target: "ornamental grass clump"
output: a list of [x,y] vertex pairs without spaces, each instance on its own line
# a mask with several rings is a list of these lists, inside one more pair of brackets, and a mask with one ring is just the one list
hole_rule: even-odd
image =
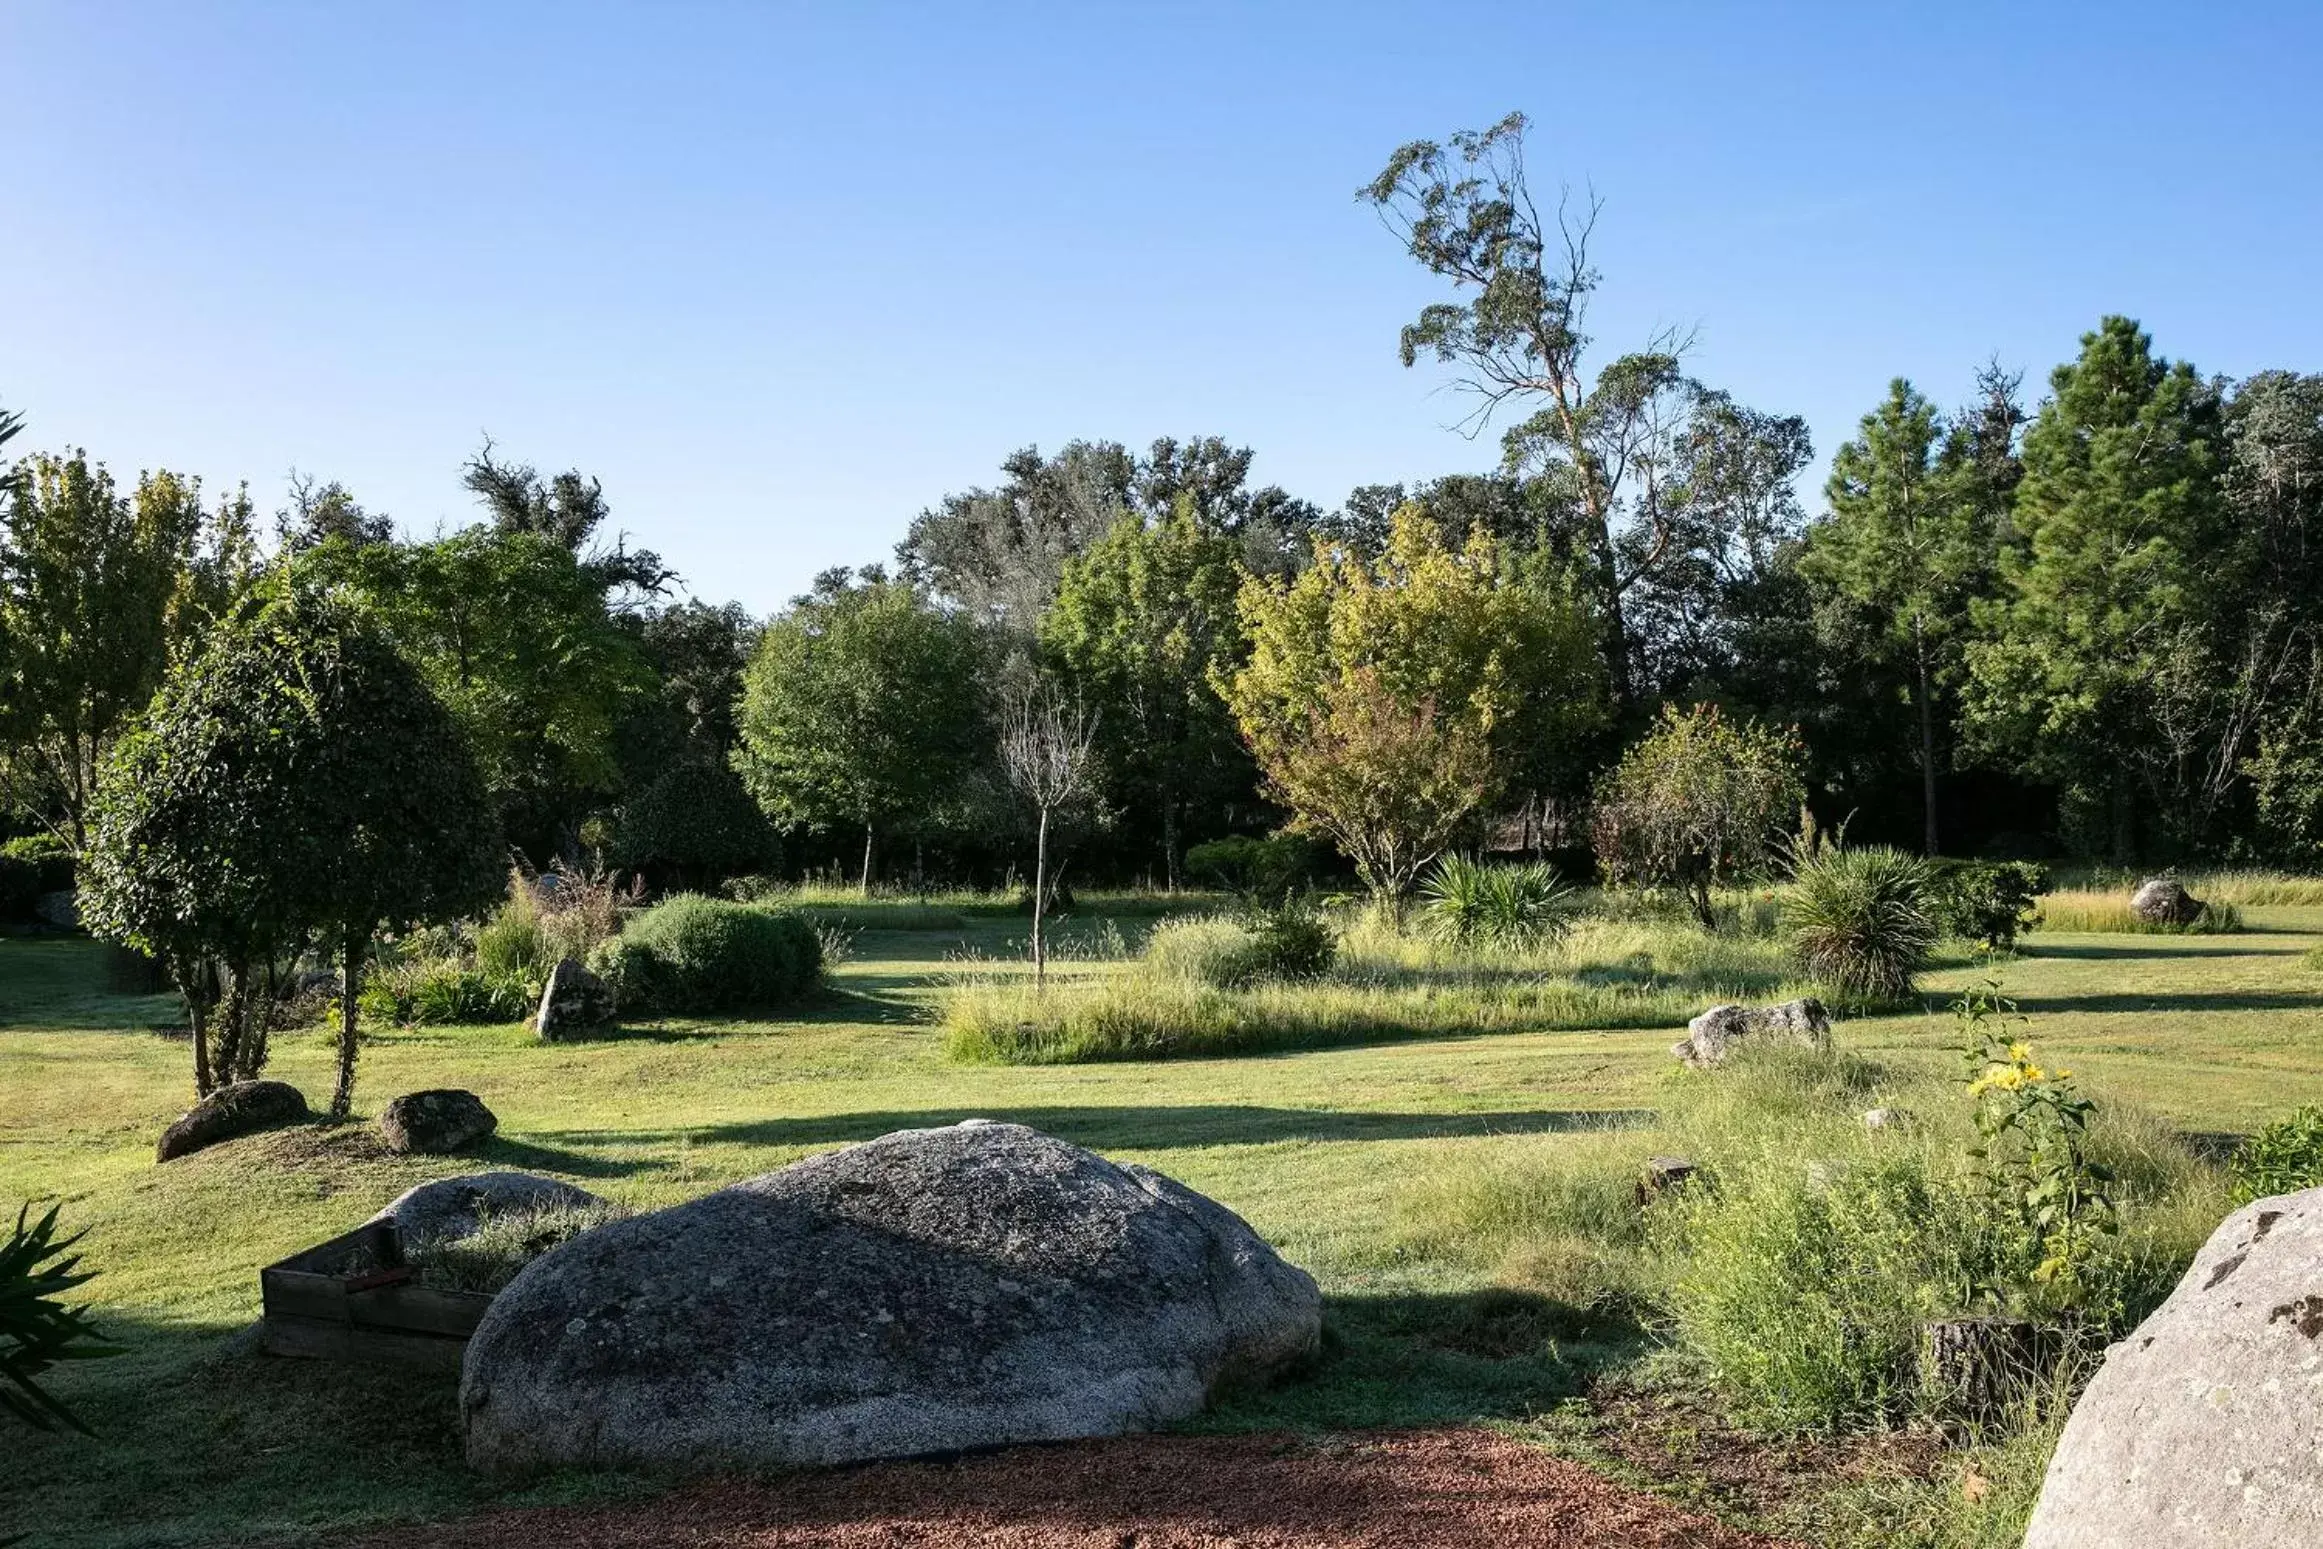
[[1421,889],[1420,923],[1426,934],[1460,946],[1524,947],[1561,937],[1569,931],[1578,906],[1574,891],[1563,884],[1552,866],[1537,862],[1493,866],[1459,854],[1442,858]]
[[1802,844],[1794,849],[1792,883],[1783,901],[1782,920],[1801,965],[1845,1002],[1890,1006],[1908,999],[1940,935],[1929,906],[1931,874],[1925,862],[1892,848]]

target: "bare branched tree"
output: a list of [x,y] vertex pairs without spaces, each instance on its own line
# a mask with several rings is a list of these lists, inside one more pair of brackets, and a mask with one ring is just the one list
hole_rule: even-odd
[[1049,844],[1053,823],[1091,801],[1096,790],[1094,749],[1096,718],[1077,698],[1067,703],[1051,686],[1034,683],[1012,694],[1003,712],[999,742],[1000,761],[1009,784],[1037,814],[1036,865],[1033,894],[1032,943],[1036,987],[1045,988],[1046,945],[1043,926],[1053,882],[1049,869]]

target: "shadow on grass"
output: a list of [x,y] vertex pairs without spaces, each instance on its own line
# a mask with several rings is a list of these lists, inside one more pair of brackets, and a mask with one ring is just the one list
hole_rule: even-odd
[[2048,996],[2017,996],[2018,1008],[2027,1013],[2131,1013],[2176,1012],[2194,1014],[2242,1011],[2302,1011],[2323,1010],[2323,995],[2286,992],[2244,990],[2213,992],[2166,991],[2150,993],[2125,992]]
[[[473,1475],[463,1466],[455,1380],[450,1374],[266,1357],[236,1324],[191,1324],[114,1311],[102,1327],[129,1352],[118,1359],[77,1363],[54,1374],[53,1388],[96,1432],[95,1438],[18,1432],[9,1437],[9,1489],[0,1492],[0,1534],[31,1532],[27,1546],[207,1542],[308,1542],[365,1523],[461,1515],[495,1506],[635,1498],[654,1487],[616,1475],[557,1474],[516,1487]],[[1266,1389],[1232,1393],[1182,1429],[1216,1434],[1292,1428],[1313,1431],[1470,1422],[1531,1416],[1586,1391],[1596,1373],[1637,1353],[1646,1336],[1619,1310],[1588,1310],[1531,1292],[1494,1289],[1470,1292],[1357,1295],[1326,1299],[1324,1345],[1307,1365]]]
[[1265,1389],[1227,1394],[1215,1408],[1181,1428],[1193,1432],[1228,1433],[1292,1428],[1311,1431],[1462,1423],[1528,1417],[1586,1392],[1595,1375],[1640,1353],[1648,1337],[1632,1313],[1620,1308],[1585,1309],[1535,1292],[1491,1287],[1477,1291],[1355,1295],[1326,1299],[1324,1347],[1302,1370]]
[[696,1142],[778,1146],[804,1146],[858,1142],[899,1130],[938,1127],[977,1117],[1022,1124],[1092,1148],[1163,1149],[1301,1141],[1358,1141],[1573,1132],[1632,1127],[1653,1121],[1648,1110],[1565,1111],[1559,1110],[1435,1114],[1295,1109],[1240,1105],[1187,1105],[1142,1107],[1073,1106],[993,1107],[868,1112],[723,1123],[687,1132]]

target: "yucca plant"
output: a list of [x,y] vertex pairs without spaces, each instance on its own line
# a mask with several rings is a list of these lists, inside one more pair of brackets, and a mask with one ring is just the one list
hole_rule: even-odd
[[54,1430],[60,1425],[87,1434],[89,1428],[39,1384],[38,1378],[60,1360],[98,1358],[122,1353],[119,1347],[108,1344],[82,1308],[66,1306],[57,1298],[92,1279],[94,1273],[78,1270],[79,1256],[68,1252],[80,1236],[56,1237],[58,1207],[52,1205],[38,1221],[31,1220],[27,1203],[0,1254],[0,1411],[37,1430]]
[[1575,896],[1550,866],[1539,862],[1492,866],[1462,855],[1448,855],[1439,861],[1422,889],[1421,925],[1433,936],[1465,946],[1483,944],[1520,947],[1561,936],[1569,929]]
[[1940,934],[1931,909],[1932,873],[1925,861],[1887,846],[1847,848],[1834,844],[1799,844],[1792,853],[1792,883],[1782,904],[1782,921],[1797,957],[1808,972],[1845,999],[1888,1005],[1906,999]]

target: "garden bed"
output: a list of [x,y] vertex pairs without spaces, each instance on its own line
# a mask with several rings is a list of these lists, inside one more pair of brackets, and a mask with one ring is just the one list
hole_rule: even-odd
[[404,1263],[392,1222],[371,1222],[262,1269],[263,1348],[276,1355],[433,1369],[458,1371],[467,1341],[493,1300],[492,1294],[444,1289],[419,1284],[416,1269]]

